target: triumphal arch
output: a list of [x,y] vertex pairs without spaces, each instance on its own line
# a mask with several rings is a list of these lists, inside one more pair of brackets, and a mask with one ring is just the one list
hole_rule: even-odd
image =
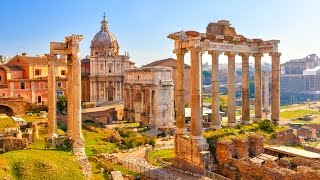
[[[265,54],[270,54],[272,61],[272,85],[271,120],[275,122],[279,122],[280,92],[280,54],[278,51],[279,40],[269,40],[265,41],[257,38],[250,39],[236,33],[235,28],[230,25],[229,21],[222,20],[214,23],[209,23],[205,33],[201,33],[194,31],[182,31],[173,33],[168,35],[169,38],[174,40],[174,48],[173,52],[177,55],[177,81],[176,85],[177,95],[176,130],[175,141],[176,165],[186,164],[190,163],[201,168],[205,167],[205,160],[209,155],[207,151],[208,147],[202,136],[202,77],[202,54],[207,51],[212,57],[212,128],[221,128],[219,109],[219,57],[222,53],[228,57],[228,125],[233,126],[236,122],[236,116],[235,109],[236,105],[235,92],[235,56],[241,56],[242,60],[242,123],[248,123],[250,119],[249,79],[249,56],[253,56],[255,60],[255,119],[262,119],[262,108],[261,57]],[[185,131],[184,86],[183,82],[184,72],[184,55],[190,51],[191,63],[191,132],[188,136]],[[187,163],[181,163],[182,160]]]

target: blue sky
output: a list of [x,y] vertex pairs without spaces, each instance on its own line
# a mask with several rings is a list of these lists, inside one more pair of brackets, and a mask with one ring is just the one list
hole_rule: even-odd
[[[281,41],[279,48],[282,53],[281,62],[291,59],[303,57],[311,53],[319,53],[320,29],[319,11],[320,1],[314,0],[303,1],[299,0],[268,0],[263,1],[245,0],[223,0],[219,1],[211,0],[115,0],[27,0],[0,0],[0,53],[11,57],[18,53],[25,52],[31,55],[42,54],[49,52],[49,41],[63,41],[64,37],[71,34],[81,34],[86,37],[81,44],[81,56],[89,55],[90,49],[90,41],[99,30],[103,12],[106,12],[109,28],[117,37],[120,47],[120,52],[129,51],[132,60],[139,65],[155,60],[176,56],[172,54],[173,42],[167,38],[168,34],[182,29],[204,32],[208,23],[224,19],[228,20],[236,29],[237,33],[244,35],[249,38],[277,39]],[[210,57],[206,54],[203,61],[208,61]],[[221,57],[221,62],[226,63],[225,57]],[[269,56],[265,56],[263,60],[268,60]]]

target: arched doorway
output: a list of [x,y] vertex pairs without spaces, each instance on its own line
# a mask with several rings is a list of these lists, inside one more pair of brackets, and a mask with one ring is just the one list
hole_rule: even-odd
[[0,105],[0,114],[5,114],[9,116],[13,116],[14,115],[14,111],[9,107],[8,106]]

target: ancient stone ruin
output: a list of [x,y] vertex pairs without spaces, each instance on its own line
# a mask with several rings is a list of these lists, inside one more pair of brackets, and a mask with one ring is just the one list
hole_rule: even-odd
[[48,60],[48,129],[48,135],[46,139],[47,144],[46,145],[47,147],[54,146],[61,143],[65,140],[66,136],[58,136],[57,131],[56,106],[56,95],[55,68],[54,64],[56,59],[57,59],[57,55],[66,56],[67,60],[68,75],[67,90],[67,99],[68,97],[67,112],[68,115],[67,120],[67,136],[71,141],[73,152],[76,156],[79,164],[83,173],[86,177],[91,177],[91,166],[85,153],[85,145],[84,138],[82,134],[81,100],[81,72],[80,51],[79,46],[80,42],[84,37],[81,35],[74,35],[65,37],[65,42],[50,42],[50,54],[46,55]]

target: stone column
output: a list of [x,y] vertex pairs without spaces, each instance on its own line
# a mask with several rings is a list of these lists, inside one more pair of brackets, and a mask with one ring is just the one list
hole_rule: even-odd
[[219,58],[220,52],[212,51],[210,51],[209,54],[211,54],[212,58],[212,103],[211,107],[212,111],[212,117],[211,115],[212,121],[212,127],[215,129],[221,128],[220,115],[220,107],[219,94],[220,96],[219,89]]
[[249,54],[245,53],[243,53],[242,55],[241,53],[242,61],[242,122],[247,123],[250,121],[250,106],[249,87]]
[[150,88],[149,91],[149,102],[150,106],[149,119],[149,125],[154,125],[153,109],[153,96],[152,98],[153,94],[153,89]]
[[145,87],[142,87],[141,90],[141,112],[144,112],[144,101],[145,91]]
[[270,55],[272,58],[272,88],[271,95],[272,99],[271,106],[271,120],[277,123],[279,122],[280,112],[280,59],[281,53],[270,53]]
[[56,88],[55,69],[54,62],[57,58],[56,59],[56,55],[48,54],[46,56],[48,60],[48,138],[52,138],[57,137],[57,130],[56,111]]
[[176,134],[183,134],[185,130],[185,99],[184,80],[184,56],[187,51],[186,49],[178,49],[173,52],[176,53],[177,57],[176,77],[176,109],[177,107],[176,116]]
[[72,137],[73,133],[73,78],[72,59],[71,55],[68,55],[67,58],[67,69],[68,73],[67,86],[67,122],[67,132],[68,136]]
[[262,117],[262,85],[261,78],[262,80],[261,73],[261,57],[264,55],[261,53],[256,53],[255,55],[254,53],[255,63],[254,81],[255,87],[255,118],[257,119],[261,119]]
[[235,58],[235,53],[230,52],[226,52],[228,53],[224,53],[228,56],[228,111],[227,109],[228,115],[228,125],[231,126],[235,125],[236,121],[235,105],[236,101],[235,96]]
[[201,48],[197,47],[192,47],[191,49],[190,47],[191,57],[191,138],[194,139],[202,139],[202,121],[203,119],[201,107],[202,107],[202,96],[201,98],[202,93],[202,89],[201,84],[202,84],[201,80],[202,72],[202,52]]
[[83,141],[84,139],[82,133],[82,123],[81,104],[81,67],[80,58],[77,53],[77,55],[73,55],[72,58],[73,82],[72,90],[73,90],[72,94],[73,98],[73,136],[75,140],[79,140]]
[[[266,116],[268,114],[269,108],[269,98],[270,100],[269,95],[269,72],[265,72],[264,75],[264,111],[266,112]],[[265,117],[267,118],[269,117]]]
[[133,109],[133,94],[132,96],[133,88],[131,87],[129,87],[129,94],[130,98],[129,96],[130,105],[130,109]]

